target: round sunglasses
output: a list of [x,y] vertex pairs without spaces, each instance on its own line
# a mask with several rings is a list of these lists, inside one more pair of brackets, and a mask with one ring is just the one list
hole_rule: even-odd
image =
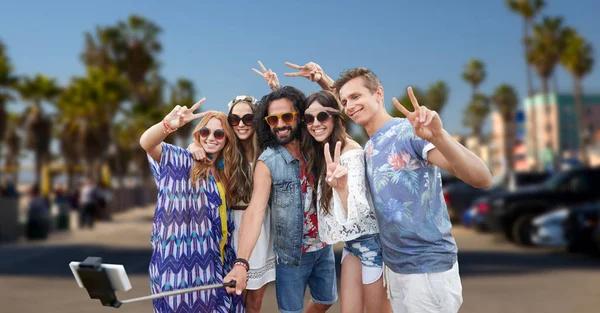
[[212,132],[215,139],[220,140],[224,138],[225,137],[225,133],[223,129],[217,129],[213,131],[206,127],[202,127],[198,132],[201,138],[207,138],[211,133]]
[[252,114],[245,114],[245,115],[241,117],[237,115],[231,113],[228,117],[228,123],[232,126],[238,126],[241,121],[244,125],[248,126],[252,126],[253,125],[253,121],[254,115]]
[[265,116],[265,121],[271,126],[273,127],[277,125],[280,118],[284,123],[289,124],[291,124],[298,113],[299,112],[288,112],[286,113],[270,115],[266,117]]
[[335,115],[335,116],[339,115],[339,113],[323,111],[321,111],[315,116],[311,114],[307,113],[304,114],[303,119],[303,120],[306,125],[310,125],[314,123],[315,119],[315,118],[321,123],[327,121],[330,117]]

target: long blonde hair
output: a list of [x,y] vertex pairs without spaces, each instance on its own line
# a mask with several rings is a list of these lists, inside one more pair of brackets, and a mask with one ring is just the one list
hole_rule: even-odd
[[[231,162],[239,153],[235,148],[236,144],[231,144],[237,139],[231,128],[227,122],[227,115],[221,112],[210,112],[204,116],[196,126],[192,134],[194,143],[201,146],[199,130],[207,125],[210,119],[215,118],[221,122],[225,135],[226,140],[224,148],[219,153],[217,157],[210,162],[203,162],[195,161],[190,173],[190,177],[193,184],[202,179],[207,179],[211,173],[211,167],[214,171],[213,175],[217,180],[225,182],[223,183],[228,187],[235,165]],[[228,202],[232,204],[231,196],[232,192],[228,192],[233,189],[228,189],[226,196]],[[218,165],[222,159],[224,163],[224,169],[219,169]]]
[[[240,139],[234,133],[233,138],[233,146],[237,148],[237,154],[230,160],[233,166],[232,172],[230,178],[227,182],[227,192],[231,195],[232,205],[241,202],[247,203],[250,201],[253,187],[253,172],[256,161],[261,152],[259,146],[255,128],[253,127],[254,134],[247,140],[251,140],[251,153],[252,157],[249,161],[246,157],[246,151]],[[248,104],[254,113],[255,107],[252,103],[245,101],[236,101],[230,106],[229,113],[230,115],[234,107],[240,103]],[[250,167],[250,162],[252,162],[254,166]],[[229,123],[227,127],[231,127]]]

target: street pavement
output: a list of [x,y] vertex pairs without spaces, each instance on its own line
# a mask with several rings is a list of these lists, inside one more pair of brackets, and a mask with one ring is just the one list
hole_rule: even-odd
[[[112,222],[99,222],[93,230],[76,230],[69,233],[54,233],[46,242],[21,242],[0,246],[0,313],[17,312],[24,313],[35,312],[52,313],[109,312],[116,309],[102,307],[99,301],[90,299],[85,290],[78,287],[68,266],[70,261],[80,261],[89,256],[101,256],[105,263],[124,264],[133,287],[129,292],[116,294],[121,300],[150,294],[147,270],[151,252],[149,238],[153,213],[152,207],[134,210],[116,215]],[[586,256],[569,254],[557,249],[532,249],[520,248],[498,240],[492,235],[479,233],[456,226],[453,231],[459,247],[459,260],[463,289],[464,303],[460,311],[466,313],[534,312],[557,313],[567,312],[592,313],[600,312],[600,259]],[[263,312],[277,312],[274,285],[269,285],[264,301]],[[123,305],[119,310],[123,312],[152,312],[151,301]],[[340,312],[339,301],[327,312]],[[339,261],[340,245],[336,249],[336,257]],[[306,300],[310,297],[307,291]]]

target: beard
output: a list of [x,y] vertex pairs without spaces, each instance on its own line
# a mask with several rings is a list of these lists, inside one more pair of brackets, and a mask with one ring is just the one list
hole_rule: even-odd
[[[277,127],[272,130],[272,133],[279,144],[283,145],[287,145],[288,144],[292,141],[297,138],[298,131],[297,128],[298,127],[294,128],[292,126],[286,125],[288,126],[280,127],[282,128]],[[289,130],[289,135],[281,136],[280,136],[276,133],[279,131],[286,131],[284,130]]]

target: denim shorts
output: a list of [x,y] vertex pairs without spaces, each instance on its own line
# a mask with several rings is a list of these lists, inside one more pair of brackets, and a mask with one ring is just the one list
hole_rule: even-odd
[[358,238],[348,241],[344,243],[344,250],[348,253],[359,258],[363,266],[370,267],[383,267],[382,256],[382,249],[379,236],[378,234],[371,234],[369,235],[364,235]]
[[378,234],[373,234],[369,235],[364,235],[353,240],[348,241],[344,243],[344,250],[342,254],[342,263],[345,256],[349,254],[356,257],[360,260],[362,267],[362,278],[363,284],[369,284],[375,282],[382,276],[383,272],[382,249],[379,236]]
[[334,251],[332,245],[328,245],[318,251],[302,253],[300,264],[299,266],[280,264],[276,264],[276,296],[279,309],[282,313],[302,312],[304,303],[304,298],[307,284],[309,287],[313,302],[321,304],[334,304],[337,300],[337,286]]

